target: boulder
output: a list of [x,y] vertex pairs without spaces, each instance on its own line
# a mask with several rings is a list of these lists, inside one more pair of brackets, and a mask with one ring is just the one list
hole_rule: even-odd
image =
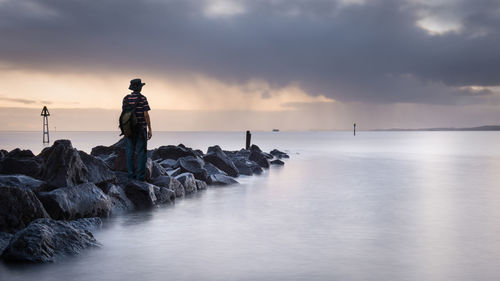
[[216,146],[209,147],[207,153],[203,158],[205,161],[210,163],[214,165],[218,168],[223,171],[228,175],[233,177],[237,177],[239,174],[238,170],[228,156],[224,153],[220,147],[216,145]]
[[207,179],[208,184],[213,185],[222,185],[237,184],[238,182],[234,179],[231,177],[220,174],[217,174],[209,176],[208,181]]
[[196,188],[199,192],[199,190],[203,190],[207,189],[207,183],[204,181],[199,180],[195,180]]
[[261,174],[263,171],[261,167],[256,163],[243,157],[237,157],[232,159],[233,162],[237,168],[240,174],[245,175]]
[[192,173],[196,179],[203,180],[207,179],[207,171],[203,168],[205,163],[204,162],[201,158],[190,156],[186,156],[188,157],[182,157],[177,160],[176,166],[180,168],[182,173]]
[[176,197],[181,197],[185,195],[184,187],[178,180],[173,177],[167,176],[160,176],[156,178],[155,178],[153,182],[154,185],[161,187],[167,188],[174,191]]
[[134,205],[137,208],[141,209],[153,207],[156,203],[158,199],[157,199],[154,185],[144,182],[133,180],[126,185],[124,189],[127,196]]
[[220,174],[227,175],[225,172],[219,169],[215,166],[212,164],[207,162],[204,167],[207,171],[207,174],[208,176],[216,174]]
[[27,188],[23,188],[8,186],[0,186],[0,232],[6,232],[13,233],[24,228],[32,221],[38,218],[50,218],[44,207],[33,191]]
[[189,194],[197,191],[194,175],[190,173],[184,173],[175,177],[175,179],[179,181],[182,185],[184,188],[185,194]]
[[173,177],[174,177],[181,174],[182,173],[182,169],[180,168],[175,168],[177,169],[167,170],[166,172],[168,176]]
[[71,220],[80,218],[97,217],[107,217],[110,213],[112,205],[110,198],[99,188],[94,183],[86,183],[79,185],[59,188],[49,192],[39,192],[38,197],[43,204],[46,210],[52,218],[57,219]]
[[257,163],[257,164],[263,168],[269,168],[269,161],[263,153],[256,150],[251,150],[251,151],[250,155],[248,159]]
[[34,156],[30,150],[21,150],[17,148],[6,154],[0,161],[0,174],[21,174],[29,176],[34,178],[38,178],[41,173],[43,164],[41,159]]
[[4,157],[8,154],[8,151],[4,150],[5,149],[0,149],[0,159]]
[[278,159],[271,161],[270,164],[275,165],[279,165],[283,166],[285,163],[282,161]]
[[161,159],[163,160],[168,159],[172,159],[176,160],[182,157],[184,157],[191,156],[196,157],[196,153],[194,152],[190,149],[181,144],[178,146],[169,145],[167,146],[162,146],[157,149],[153,151],[152,159],[155,160]]
[[163,204],[173,202],[175,201],[176,194],[175,193],[173,190],[165,187],[161,187],[154,185],[155,195],[157,199],[156,204]]
[[289,155],[283,152],[276,149],[274,149],[269,153],[275,157],[280,159],[285,158],[289,158]]
[[46,184],[45,182],[41,181],[25,175],[1,175],[0,173],[0,186],[8,186],[31,190],[35,192],[42,191],[47,191],[49,188]]
[[158,163],[163,167],[166,168],[174,168],[176,166],[177,160],[171,159],[166,159]]
[[107,183],[101,187],[100,187],[105,194],[110,198],[111,202],[111,213],[121,213],[128,210],[132,210],[134,208],[134,204],[127,197],[124,190],[121,186],[110,183]]
[[153,161],[152,163],[152,167],[151,178],[152,180],[160,176],[163,176],[167,174],[167,171],[158,163]]
[[125,138],[122,138],[121,140],[109,147],[105,146],[99,146],[92,148],[91,155],[99,158],[105,162],[111,170],[118,171],[127,171],[126,165],[126,161]]
[[4,232],[0,232],[0,257],[9,244],[13,236],[13,234],[8,233]]
[[40,178],[47,182],[47,184],[58,187],[74,186],[89,181],[89,172],[76,149],[72,147],[70,140],[56,140],[52,146],[44,149],[38,157],[43,160],[43,166]]
[[88,154],[82,151],[79,151],[79,154],[88,171],[88,181],[90,182],[97,183],[110,182],[115,180],[117,178],[113,172],[103,160],[97,157]]
[[53,262],[59,257],[78,254],[86,248],[100,246],[89,229],[99,227],[102,223],[99,218],[91,218],[68,222],[49,219],[38,219],[34,221],[26,228],[16,233],[1,256],[8,262],[23,262],[38,263]]

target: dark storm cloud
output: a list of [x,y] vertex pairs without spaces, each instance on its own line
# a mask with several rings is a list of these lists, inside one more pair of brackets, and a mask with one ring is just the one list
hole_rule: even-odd
[[[206,15],[206,1],[146,0],[141,1],[123,0],[84,1],[50,0],[43,1],[5,0],[0,2],[0,60],[18,66],[54,70],[93,71],[97,72],[129,70],[168,75],[179,75],[196,72],[230,83],[246,82],[250,79],[264,79],[277,88],[295,82],[313,95],[321,94],[342,101],[435,103],[441,104],[482,103],[485,96],[496,96],[491,92],[483,92],[480,96],[462,86],[495,86],[500,84],[500,4],[497,0],[453,1],[458,3],[429,6],[420,1],[370,0],[363,4],[345,5],[333,0],[295,0],[269,1],[257,0],[237,1],[244,9],[233,15]],[[416,24],[423,16],[452,18],[461,24],[460,31],[431,35]]]

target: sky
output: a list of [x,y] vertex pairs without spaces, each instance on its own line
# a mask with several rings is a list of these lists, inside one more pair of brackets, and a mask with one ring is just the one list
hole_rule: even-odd
[[0,0],[0,130],[41,130],[40,109],[46,104],[51,112],[50,126],[62,130],[116,130],[122,99],[128,92],[129,80],[141,77],[145,83],[143,91],[150,103],[153,130],[270,130],[274,128],[285,130],[348,130],[355,121],[360,129],[450,127],[463,127],[500,124],[500,1],[496,0],[99,0]]

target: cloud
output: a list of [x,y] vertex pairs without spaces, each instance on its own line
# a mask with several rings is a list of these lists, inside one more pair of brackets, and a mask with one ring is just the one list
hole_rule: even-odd
[[70,71],[103,75],[110,72],[132,71],[171,77],[181,77],[186,74],[197,74],[216,79],[228,85],[242,85],[254,80],[265,81],[274,88],[282,88],[292,84],[297,85],[310,95],[326,97],[343,102],[457,104],[489,103],[498,99],[498,95],[473,95],[467,87],[474,86],[488,87],[500,85],[500,29],[500,2],[493,0],[458,1],[396,0],[349,1],[321,0],[215,0],[207,1],[183,0],[101,1],[97,5],[85,1],[50,0],[46,1],[11,0],[2,2],[0,10],[0,37],[9,39],[0,43],[0,61],[20,67],[58,72]]
[[34,100],[18,98],[13,98],[1,97],[0,95],[0,101],[2,101],[18,103],[29,105],[30,104],[35,104],[39,102],[35,100]]

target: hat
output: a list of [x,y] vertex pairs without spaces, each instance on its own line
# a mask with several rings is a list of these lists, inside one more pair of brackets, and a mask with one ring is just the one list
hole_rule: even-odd
[[132,79],[130,82],[130,84],[129,89],[132,90],[136,90],[145,85],[145,83],[142,83],[141,79],[139,78],[135,78],[137,79]]

